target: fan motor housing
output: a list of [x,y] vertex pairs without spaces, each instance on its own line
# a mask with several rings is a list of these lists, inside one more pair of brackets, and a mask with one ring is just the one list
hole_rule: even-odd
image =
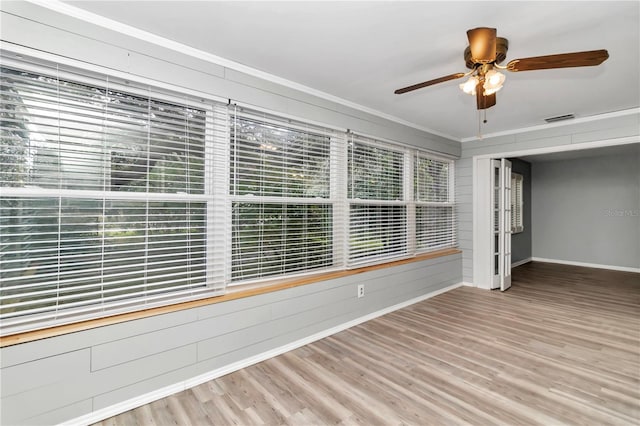
[[[496,37],[496,58],[494,63],[500,63],[505,60],[508,48],[508,39],[500,37]],[[476,68],[477,63],[473,61],[471,55],[471,51],[470,46],[467,46],[464,52],[464,58],[467,68],[472,69]]]

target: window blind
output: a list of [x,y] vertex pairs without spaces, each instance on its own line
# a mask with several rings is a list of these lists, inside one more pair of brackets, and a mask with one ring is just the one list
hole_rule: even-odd
[[21,68],[1,67],[2,111],[0,157],[0,317],[5,327],[33,321],[52,322],[68,316],[80,316],[132,306],[149,305],[169,297],[193,296],[199,292],[220,288],[220,284],[207,283],[208,237],[207,209],[211,202],[205,177],[210,147],[207,135],[212,134],[211,107],[144,89],[135,89],[117,84],[108,78],[99,78],[43,65]]
[[231,168],[232,222],[232,264],[231,279],[235,282],[301,271],[315,270],[333,266],[333,201],[331,194],[332,143],[336,143],[336,135],[333,130],[238,107],[231,107]]
[[421,251],[428,251],[456,246],[456,229],[455,206],[453,196],[452,180],[453,172],[453,162],[430,157],[426,154],[418,152],[415,156],[414,179],[414,187],[416,211],[416,250]]
[[349,202],[349,246],[348,265],[355,265],[394,258],[407,254],[407,209],[404,193],[404,153],[401,148],[395,149],[371,139],[351,134],[348,146],[348,186],[347,190]]
[[205,101],[55,64],[3,58],[1,73],[0,216],[0,315],[4,334],[221,294],[227,285],[383,262],[455,245],[455,207],[453,195],[453,162],[436,158],[432,154],[368,137],[253,109]]

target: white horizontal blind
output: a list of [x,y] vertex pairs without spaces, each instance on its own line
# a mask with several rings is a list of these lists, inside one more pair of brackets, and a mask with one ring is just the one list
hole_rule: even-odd
[[331,145],[337,137],[333,130],[232,106],[231,117],[231,143],[232,261],[231,276],[232,282],[327,268],[333,265],[333,202],[331,198]]
[[428,154],[417,152],[415,157],[414,180],[416,211],[416,250],[421,251],[429,251],[456,246],[456,228],[455,207],[452,184],[453,170],[453,161],[431,158]]
[[399,257],[407,254],[407,204],[404,198],[403,184],[404,168],[404,153],[402,149],[379,143],[374,140],[351,134],[348,146],[348,176],[347,189],[349,205],[349,249],[348,264],[352,266],[375,261],[382,261]]
[[382,262],[424,251],[455,246],[455,215],[452,185],[453,163],[386,142],[262,112],[188,98],[73,69],[15,59],[4,61],[1,72],[0,217],[0,316],[4,334],[219,294],[230,284]]
[[511,227],[512,233],[518,233],[524,231],[523,222],[523,175],[516,173],[512,173],[511,178],[511,185],[512,189],[511,194]]
[[147,90],[123,89],[110,81],[41,65],[31,67],[26,64],[25,69],[1,68],[2,111],[0,157],[0,316],[4,327],[32,321],[54,321],[69,315],[79,316],[130,306],[146,306],[169,297],[190,296],[216,287],[207,287],[207,212],[210,190],[205,182],[207,160],[210,108],[201,105],[195,106],[183,99],[173,100]]

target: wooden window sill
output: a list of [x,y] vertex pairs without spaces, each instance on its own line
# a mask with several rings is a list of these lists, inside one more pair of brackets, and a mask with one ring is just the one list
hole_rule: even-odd
[[67,324],[25,332],[21,332],[0,337],[0,348],[86,330],[178,311],[264,294],[319,282],[358,274],[362,273],[435,258],[457,254],[462,251],[454,248],[419,254],[414,257],[355,269],[321,273],[303,277],[278,280],[266,285],[243,286],[236,289],[231,288],[227,294],[190,301],[126,313],[108,316]]

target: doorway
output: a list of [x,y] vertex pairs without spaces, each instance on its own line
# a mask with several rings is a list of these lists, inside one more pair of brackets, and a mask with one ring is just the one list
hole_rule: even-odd
[[[480,155],[473,157],[473,249],[472,253],[473,265],[473,286],[486,289],[499,288],[509,288],[511,267],[511,226],[507,226],[510,222],[510,203],[504,202],[510,198],[505,197],[505,192],[510,191],[510,183],[504,182],[501,187],[496,183],[500,183],[507,174],[506,170],[509,164],[505,158],[522,157],[541,154],[548,154],[638,143],[637,137],[631,137],[595,142],[591,142],[567,145]],[[510,169],[508,175],[512,175]]]

